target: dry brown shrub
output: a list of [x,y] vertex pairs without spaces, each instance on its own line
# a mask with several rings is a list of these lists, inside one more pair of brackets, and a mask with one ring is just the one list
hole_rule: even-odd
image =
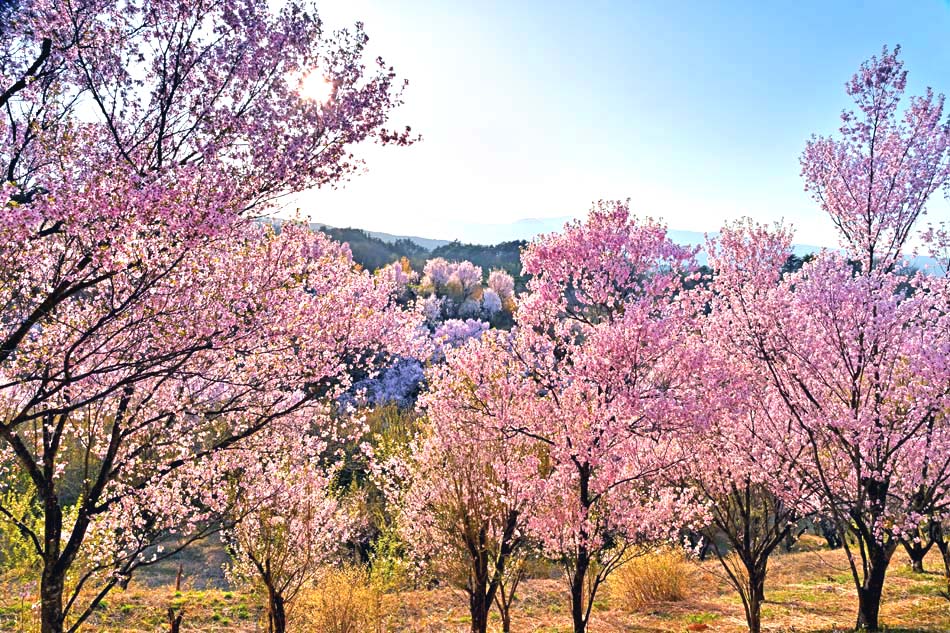
[[299,597],[293,612],[294,628],[301,631],[319,631],[323,633],[382,633],[388,630],[393,611],[392,600],[364,567],[352,565],[340,568],[327,568],[319,577],[313,588],[305,590]]
[[694,570],[682,551],[677,549],[661,549],[636,556],[615,571],[609,579],[610,599],[621,608],[630,611],[638,611],[657,603],[683,601],[687,596]]

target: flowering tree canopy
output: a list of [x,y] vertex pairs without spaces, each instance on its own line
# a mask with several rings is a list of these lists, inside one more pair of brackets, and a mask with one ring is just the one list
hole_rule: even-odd
[[310,415],[287,416],[241,443],[239,449],[216,454],[214,467],[230,475],[227,479],[230,493],[224,501],[225,512],[232,524],[225,534],[232,558],[228,576],[235,581],[248,581],[264,586],[268,600],[268,629],[273,633],[284,633],[287,627],[287,606],[292,603],[302,588],[317,577],[322,565],[339,558],[352,530],[354,519],[331,489],[335,468],[327,462],[339,464],[328,447],[326,428],[334,426],[332,422]]
[[843,139],[817,139],[808,144],[802,159],[807,188],[814,192],[839,227],[847,256],[826,250],[796,273],[782,277],[780,263],[788,253],[789,234],[747,224],[725,230],[711,261],[715,270],[713,315],[724,327],[718,339],[735,361],[747,363],[751,372],[767,379],[756,395],[784,430],[786,440],[777,445],[791,452],[807,448],[795,471],[799,484],[817,495],[843,531],[851,533],[862,556],[855,558],[845,542],[859,595],[858,627],[876,629],[883,581],[890,558],[901,538],[916,534],[921,524],[947,514],[950,488],[950,366],[947,362],[950,340],[950,291],[946,277],[917,273],[908,277],[895,273],[896,265],[906,253],[906,244],[930,194],[948,181],[948,126],[941,120],[943,97],[913,98],[901,124],[897,122],[897,107],[906,80],[896,53],[885,53],[864,65],[847,87],[861,113],[844,113]]
[[[43,632],[77,628],[108,589],[134,568],[159,535],[197,533],[185,507],[208,507],[215,487],[178,484],[186,470],[201,475],[195,461],[338,389],[350,367],[375,361],[392,340],[404,349],[414,336],[402,330],[385,286],[354,272],[347,250],[289,227],[278,236],[247,225],[239,216],[264,213],[278,196],[340,181],[357,167],[351,147],[362,140],[411,143],[409,132],[391,133],[383,127],[402,87],[380,59],[369,69],[362,61],[366,38],[361,26],[327,35],[311,6],[293,1],[274,11],[266,4],[158,1],[61,3],[38,0],[18,3],[4,12],[0,64],[0,160],[5,172],[0,213],[0,295],[0,389],[4,471],[26,479],[44,518],[43,533],[23,531],[42,560],[41,615]],[[75,450],[86,455],[79,501],[64,494],[59,481]],[[75,571],[90,534],[122,534],[120,542]],[[309,73],[317,73],[333,85],[329,99],[319,103],[297,90]],[[87,583],[106,576],[89,605],[75,601]],[[62,599],[67,580],[73,594]],[[5,517],[26,527],[20,516]],[[171,525],[180,518],[188,530]]]
[[689,404],[699,347],[682,344],[690,339],[694,306],[681,298],[683,278],[691,273],[692,252],[672,244],[659,224],[630,217],[626,203],[602,202],[593,208],[587,221],[567,225],[563,233],[540,237],[523,254],[524,269],[532,278],[517,313],[517,328],[509,348],[513,373],[532,386],[520,402],[520,414],[496,423],[503,435],[529,437],[539,444],[548,465],[544,510],[531,519],[530,528],[548,553],[564,564],[570,584],[575,632],[585,632],[595,592],[609,573],[624,560],[631,543],[670,536],[694,510],[689,496],[663,484],[662,475],[681,458],[674,430],[695,423]]
[[523,414],[523,403],[530,402],[535,386],[518,374],[507,353],[508,334],[495,331],[450,352],[444,364],[434,367],[428,390],[420,402],[429,422],[406,469],[411,473],[402,504],[400,526],[418,559],[431,561],[442,574],[465,590],[469,597],[473,633],[486,632],[489,612],[526,541],[528,524],[541,500],[544,481],[539,451],[531,438],[501,434],[498,429],[517,424]]

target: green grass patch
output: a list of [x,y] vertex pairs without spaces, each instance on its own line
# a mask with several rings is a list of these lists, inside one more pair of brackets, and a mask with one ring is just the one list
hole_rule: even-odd
[[704,612],[702,613],[690,614],[685,617],[684,620],[687,624],[707,624],[716,620],[720,617],[719,614]]

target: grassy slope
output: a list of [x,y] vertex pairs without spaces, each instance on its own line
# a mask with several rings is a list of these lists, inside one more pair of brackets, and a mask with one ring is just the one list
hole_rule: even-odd
[[[827,632],[846,629],[854,617],[856,599],[842,551],[812,550],[776,556],[771,567],[763,616],[766,630],[776,633]],[[187,576],[184,590],[177,593],[170,587],[149,587],[134,583],[127,591],[114,591],[87,631],[167,631],[166,613],[169,606],[186,609],[183,630],[248,633],[261,630],[260,598],[250,593],[190,589]],[[634,633],[685,632],[689,624],[705,623],[710,631],[739,633],[744,630],[741,603],[718,574],[714,561],[694,567],[690,583],[694,589],[690,598],[682,602],[657,604],[639,613],[628,613],[612,606],[607,589],[598,597],[591,625],[591,633]],[[881,621],[892,631],[934,633],[950,631],[950,600],[941,595],[942,577],[936,573],[913,575],[901,551],[897,553],[889,573]],[[390,614],[388,630],[394,633],[461,633],[469,631],[465,597],[450,589],[406,592],[387,596]],[[525,582],[512,618],[515,633],[557,633],[570,631],[569,609],[562,581],[536,579]],[[9,588],[0,594],[0,630],[35,630],[35,612],[26,600],[21,604],[16,588]],[[939,561],[932,555],[927,562],[929,570],[939,570]]]

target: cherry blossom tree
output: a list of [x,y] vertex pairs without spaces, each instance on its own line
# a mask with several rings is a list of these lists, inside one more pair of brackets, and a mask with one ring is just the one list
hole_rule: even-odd
[[592,209],[587,222],[568,224],[562,233],[544,236],[532,243],[523,254],[524,271],[532,277],[517,314],[517,333],[513,352],[526,376],[535,384],[536,396],[521,418],[504,432],[531,437],[543,446],[551,471],[546,478],[545,510],[532,521],[532,530],[548,554],[564,564],[570,588],[574,632],[586,631],[594,598],[602,583],[631,553],[630,546],[640,541],[672,537],[696,513],[691,495],[675,486],[664,486],[664,475],[683,458],[677,432],[695,424],[693,381],[702,356],[700,346],[691,344],[695,306],[681,294],[683,279],[691,274],[693,252],[671,243],[660,224],[631,217],[626,202],[601,202]]
[[421,279],[417,287],[419,298],[418,308],[434,324],[442,319],[453,319],[466,320],[479,317],[491,320],[503,313],[511,314],[515,310],[514,281],[506,271],[494,270],[489,275],[486,287],[482,285],[483,269],[468,261],[452,262],[438,256],[426,262]]
[[[788,451],[786,430],[761,406],[756,393],[763,388],[760,379],[754,375],[742,373],[743,366],[737,366],[730,357],[721,357],[715,364],[707,362],[702,378],[706,387],[704,393],[704,413],[709,421],[708,427],[689,436],[685,441],[692,449],[681,467],[684,478],[704,504],[709,523],[704,532],[705,541],[716,556],[728,580],[740,595],[750,633],[761,631],[761,606],[765,599],[765,584],[770,556],[792,533],[800,519],[807,514],[815,500],[808,490],[800,488],[795,470],[805,448]],[[716,341],[717,330],[713,321],[704,327],[705,341],[713,357],[719,350]],[[725,537],[727,547],[718,546],[719,537]]]
[[907,75],[896,46],[891,52],[885,46],[880,57],[871,57],[845,86],[858,111],[843,111],[839,137],[813,137],[807,144],[801,160],[805,188],[829,215],[837,228],[847,251],[867,272],[877,269],[889,271],[899,264],[906,244],[918,219],[926,212],[926,204],[931,195],[947,184],[950,172],[950,122],[944,116],[944,95],[935,95],[929,87],[922,96],[911,96],[907,107],[902,114],[898,111],[905,93]]
[[[896,52],[884,52],[863,65],[847,87],[860,113],[844,112],[841,139],[817,138],[808,143],[802,161],[806,185],[837,225],[846,254],[825,251],[795,273],[781,277],[776,257],[757,257],[789,245],[789,236],[749,224],[724,231],[720,251],[713,255],[715,301],[712,312],[732,330],[719,339],[735,359],[769,380],[759,397],[788,430],[784,445],[793,451],[804,445],[809,459],[800,461],[797,476],[802,487],[813,492],[849,539],[844,542],[859,598],[857,627],[878,630],[881,595],[888,564],[901,539],[914,536],[925,523],[947,516],[950,484],[950,424],[947,417],[950,394],[948,278],[920,273],[908,276],[895,273],[907,252],[906,245],[930,195],[947,181],[950,129],[942,114],[943,96],[914,97],[900,119],[897,110],[907,78]],[[752,296],[749,279],[757,279]]]
[[[109,589],[155,552],[156,541],[175,533],[179,547],[211,526],[210,515],[193,509],[214,507],[214,487],[204,480],[200,459],[335,391],[352,366],[375,360],[389,341],[413,339],[411,333],[390,334],[399,328],[386,289],[354,271],[346,251],[291,229],[275,236],[247,226],[239,216],[264,214],[280,195],[340,181],[359,167],[351,148],[361,140],[410,143],[409,132],[391,133],[383,127],[401,92],[392,70],[379,61],[369,70],[362,61],[366,38],[361,26],[327,35],[311,6],[291,1],[272,11],[266,3],[182,3],[161,1],[60,3],[37,0],[15,4],[4,17],[0,58],[0,154],[6,173],[0,217],[0,391],[4,472],[26,474],[44,515],[43,529],[36,533],[11,512],[4,517],[18,525],[42,561],[41,614],[43,632],[77,628]],[[326,102],[307,98],[298,88],[315,72],[333,85]],[[79,501],[63,496],[63,473],[81,470]],[[92,582],[99,582],[90,604],[79,602]]]
[[239,450],[216,455],[216,467],[232,475],[227,479],[231,492],[226,501],[226,509],[234,524],[224,534],[233,558],[228,571],[232,581],[249,581],[263,585],[268,599],[268,632],[283,633],[287,630],[288,610],[302,588],[317,579],[323,566],[340,557],[352,531],[354,519],[333,490],[334,463],[338,464],[328,447],[326,428],[334,425],[328,420],[321,423],[309,415],[299,419],[290,415],[243,442]]
[[489,323],[475,319],[447,319],[436,327],[432,336],[435,347],[433,359],[444,359],[448,350],[462,345],[467,341],[480,336],[489,329]]
[[[858,627],[876,629],[883,578],[891,557],[901,538],[913,535],[931,517],[946,514],[950,464],[947,451],[950,434],[946,418],[948,387],[945,360],[935,358],[946,346],[946,298],[925,288],[936,281],[919,276],[914,278],[915,291],[909,297],[902,288],[908,281],[891,273],[876,275],[855,274],[849,262],[837,254],[825,253],[800,271],[783,279],[754,306],[734,284],[727,269],[719,269],[716,285],[721,294],[716,309],[733,330],[726,343],[736,362],[747,362],[769,381],[759,395],[775,416],[775,423],[785,428],[784,441],[775,445],[790,459],[806,448],[794,471],[800,487],[818,497],[825,512],[836,520],[839,531],[852,536],[844,541],[859,595]],[[746,234],[743,250],[761,252],[754,235]],[[853,555],[851,542],[856,543],[860,559]],[[743,260],[732,252],[729,259]]]
[[409,484],[401,502],[400,526],[417,557],[434,565],[441,575],[455,583],[468,594],[472,633],[485,633],[492,604],[498,603],[506,630],[510,630],[510,594],[503,596],[505,579],[510,576],[527,541],[526,526],[542,496],[543,480],[539,456],[533,438],[504,436],[497,429],[516,423],[523,411],[519,404],[531,397],[534,386],[513,370],[508,350],[507,334],[495,331],[450,352],[445,363],[433,368],[429,389],[420,401],[428,423],[408,466]]
[[[4,470],[26,474],[45,517],[41,533],[22,528],[43,564],[42,593],[45,623],[52,629],[78,627],[107,592],[141,565],[154,562],[163,545],[168,555],[214,528],[220,503],[215,453],[239,448],[241,442],[288,415],[303,416],[348,387],[350,372],[381,361],[389,351],[405,353],[417,327],[407,315],[391,308],[390,289],[355,271],[347,249],[303,228],[285,227],[278,236],[252,225],[247,239],[224,251],[227,245],[216,240],[210,249],[193,249],[144,299],[117,311],[113,294],[97,293],[89,300],[61,307],[21,347],[5,368],[2,408],[10,449],[4,453]],[[81,491],[75,505],[69,507],[62,475],[65,468],[78,468]],[[97,589],[90,603],[78,602],[88,584]]]

